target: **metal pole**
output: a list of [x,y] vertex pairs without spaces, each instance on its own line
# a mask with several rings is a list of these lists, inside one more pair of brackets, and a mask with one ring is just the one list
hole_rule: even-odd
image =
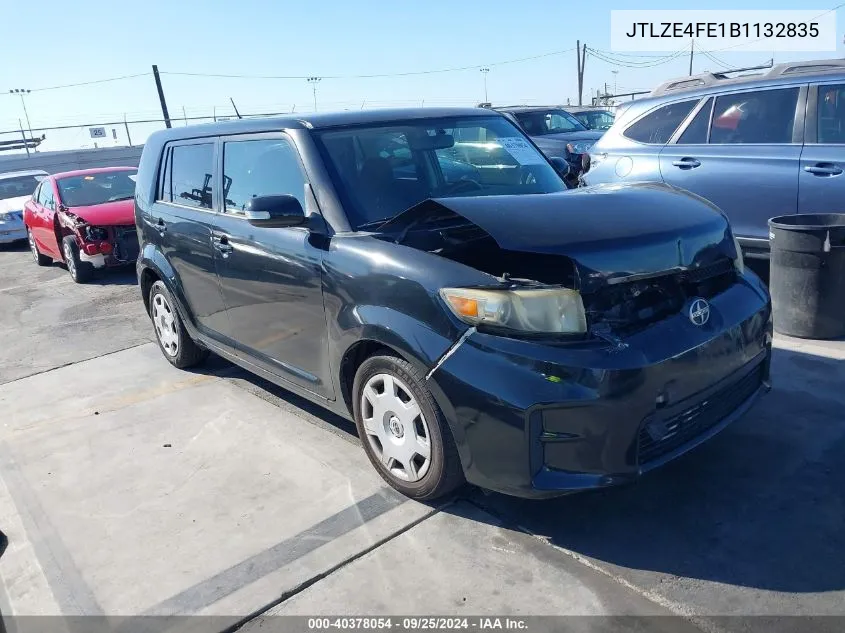
[[213,106],[213,119],[215,123],[217,121],[216,116],[216,106]]
[[[33,137],[32,129],[25,104],[24,93],[23,89],[19,93],[21,100],[26,119],[27,123],[27,128],[29,131],[30,137]],[[29,93],[29,89],[25,92]]]
[[124,114],[124,121],[125,129],[127,136],[129,147],[132,147],[132,144],[130,132],[125,112]]
[[187,126],[188,125],[186,111],[184,105],[182,107],[183,113],[183,117],[185,126]]
[[490,71],[489,67],[485,67],[480,69],[483,75],[484,79],[484,103],[488,103],[487,77]]
[[165,99],[157,65],[152,65],[152,69],[161,106],[163,116],[166,128],[171,128],[172,126]]
[[691,46],[689,62],[689,75],[690,77],[693,73],[693,68],[694,46],[694,39],[692,39],[691,42]]
[[24,143],[24,147],[26,151],[28,157],[30,156],[27,139],[24,130],[21,120],[19,118],[19,123],[20,129]]

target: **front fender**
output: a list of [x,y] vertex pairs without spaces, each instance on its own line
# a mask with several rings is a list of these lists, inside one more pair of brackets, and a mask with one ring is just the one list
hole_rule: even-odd
[[[344,329],[334,375],[339,375],[339,368],[342,360],[354,345],[368,341],[380,344],[391,349],[399,356],[413,365],[422,375],[427,376],[445,354],[456,344],[462,332],[450,332],[454,337],[435,331],[420,321],[395,309],[383,306],[356,306],[355,312],[356,323]],[[435,380],[436,375],[426,380],[426,384],[444,415],[457,446],[462,465],[466,468],[472,461],[466,440],[463,426],[457,424],[458,417],[452,404]],[[342,393],[340,385],[336,385],[337,393]]]

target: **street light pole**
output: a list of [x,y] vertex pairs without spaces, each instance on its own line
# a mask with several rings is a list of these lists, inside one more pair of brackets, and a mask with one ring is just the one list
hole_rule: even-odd
[[485,67],[480,69],[480,71],[483,75],[484,81],[484,102],[487,103],[488,101],[487,78],[488,74],[491,70],[487,67]]
[[314,109],[315,113],[317,110],[317,83],[321,81],[321,77],[313,76],[306,79],[312,86],[313,97]]
[[24,95],[28,94],[32,91],[28,89],[13,89],[8,91],[13,94],[18,94],[20,97],[23,109],[27,123],[27,127],[29,131],[30,137],[33,138],[33,135],[30,121],[28,116],[28,112],[26,108],[25,103]]
[[618,89],[617,86],[617,76],[619,71],[617,70],[613,70],[611,71],[614,76],[614,95],[616,94]]

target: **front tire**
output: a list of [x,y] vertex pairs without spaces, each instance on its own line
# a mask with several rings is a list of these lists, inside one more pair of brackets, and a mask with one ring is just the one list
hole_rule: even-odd
[[369,358],[362,363],[356,374],[353,387],[354,416],[359,435],[368,458],[385,481],[406,496],[419,500],[432,500],[447,495],[464,483],[463,472],[455,443],[448,425],[439,407],[425,384],[424,376],[405,360],[390,355],[378,355]]
[[69,235],[64,237],[62,244],[62,250],[68,271],[75,282],[81,284],[87,282],[92,276],[95,268],[88,262],[83,262],[80,258],[79,249],[74,236]]
[[195,366],[205,361],[210,352],[200,347],[191,339],[175,307],[175,301],[164,283],[159,280],[152,284],[149,296],[149,313],[155,329],[157,342],[165,358],[173,365],[178,368],[183,369]]
[[32,255],[38,266],[48,266],[52,264],[52,258],[47,256],[42,255],[39,251],[33,235],[30,228],[26,226],[27,234],[27,238]]

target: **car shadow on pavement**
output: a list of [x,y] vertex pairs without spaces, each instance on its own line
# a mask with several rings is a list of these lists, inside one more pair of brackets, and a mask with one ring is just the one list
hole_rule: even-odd
[[470,492],[470,499],[508,522],[548,539],[551,543],[588,558],[617,574],[649,581],[642,571],[772,591],[803,593],[845,590],[845,458],[845,361],[782,350],[773,351],[773,392],[763,397],[747,415],[708,442],[675,461],[644,476],[638,484],[540,501],[521,500],[492,493]]
[[21,252],[29,250],[29,246],[27,240],[21,240],[17,241],[3,244],[0,244],[0,252],[8,251],[11,252]]
[[255,395],[286,411],[304,418],[308,421],[334,433],[353,443],[359,444],[356,426],[353,422],[331,412],[316,404],[241,368],[216,354],[211,354],[206,362],[199,366],[185,371],[206,375],[213,375],[221,378],[235,381]]
[[138,285],[138,280],[134,265],[125,267],[110,269],[96,271],[93,277],[86,282],[87,285]]

